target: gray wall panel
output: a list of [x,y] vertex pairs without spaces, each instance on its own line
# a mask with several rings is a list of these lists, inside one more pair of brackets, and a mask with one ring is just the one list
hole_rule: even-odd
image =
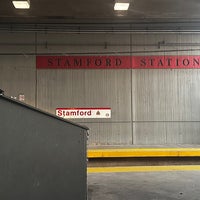
[[[200,34],[196,33],[164,33],[166,32],[160,33],[150,33],[146,32],[148,33],[133,33],[132,36],[132,46],[133,54],[140,55],[198,55],[200,54],[199,45]],[[193,50],[196,49],[196,51]]]
[[200,123],[198,122],[141,122],[137,123],[133,123],[134,129],[133,140],[135,145],[160,145],[179,144],[199,144],[200,142],[200,137],[199,133],[200,127]]
[[131,75],[130,70],[38,70],[38,107],[42,108],[49,112],[54,113],[57,107],[90,107],[111,107],[112,111],[112,119],[94,119],[78,120],[79,122],[82,121],[131,121],[131,83],[130,79]]
[[86,90],[88,95],[87,96],[87,102],[88,106],[93,105],[99,107],[106,106],[111,107],[112,111],[112,116],[111,121],[130,121],[131,119],[131,92],[130,94],[131,88],[131,71],[129,70],[101,70],[95,71],[97,70],[91,70],[93,71],[88,71],[86,74]]
[[19,33],[10,32],[6,33],[0,33],[0,46],[1,46],[0,50],[0,54],[12,53],[23,54],[21,55],[28,53],[34,53],[35,51],[35,33]]
[[38,93],[37,98],[38,96],[37,103],[39,108],[42,108],[47,111],[55,114],[55,108],[60,107],[75,107],[76,104],[78,106],[85,102],[83,94],[84,94],[85,86],[85,82],[84,78],[85,74],[84,70],[38,70],[37,74],[38,78]]
[[35,106],[36,83],[35,74],[36,74],[35,63],[35,57],[33,56],[0,56],[0,88],[1,88],[5,91],[5,95],[10,96],[14,96],[19,97],[19,94],[24,94],[25,96],[25,103]]
[[86,53],[91,52],[89,53],[101,52],[105,53],[106,52],[121,52],[119,51],[126,52],[130,52],[130,34],[108,34],[110,33],[104,34],[93,33],[91,34],[38,34],[37,40],[38,44],[42,44],[37,47],[38,53],[59,53],[57,52],[64,53]]
[[174,122],[172,123],[167,123],[166,129],[167,135],[167,139],[166,143],[169,144],[200,144],[200,136],[199,132],[200,128],[200,123],[198,122]]
[[133,70],[133,106],[133,112],[135,116],[135,121],[196,121],[200,120],[200,103],[199,105],[200,95],[198,89],[200,86],[200,71],[197,69],[176,69],[172,70],[168,69],[146,69],[142,70]]
[[[133,34],[132,35],[132,48],[133,52],[134,52],[140,52],[135,55],[160,55],[167,54],[165,51],[163,54],[163,51],[173,49],[177,49],[177,45],[176,47],[169,46],[166,46],[166,43],[171,43],[177,41],[177,34],[173,34],[169,33],[170,34],[162,33],[147,33],[139,34],[135,33]],[[173,52],[173,54],[177,54],[177,52]],[[165,45],[164,47],[163,42],[164,40]],[[134,54],[136,53],[132,53]]]
[[166,130],[165,123],[147,122],[141,122],[139,123],[133,123],[134,130],[133,135],[133,144],[138,145],[153,145],[166,144]]
[[88,126],[90,130],[89,131],[90,134],[89,139],[89,144],[92,145],[128,145],[132,144],[131,124],[129,123],[83,123],[87,126]]

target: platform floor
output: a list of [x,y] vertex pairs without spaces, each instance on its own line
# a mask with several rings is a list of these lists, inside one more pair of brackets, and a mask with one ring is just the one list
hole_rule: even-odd
[[200,171],[166,171],[164,172],[137,172],[115,173],[88,173],[88,200],[181,200],[200,200]]

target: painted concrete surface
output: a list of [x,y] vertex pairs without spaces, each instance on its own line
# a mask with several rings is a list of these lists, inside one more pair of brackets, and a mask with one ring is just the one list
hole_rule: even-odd
[[153,172],[115,173],[102,173],[88,174],[88,200],[200,200],[200,171],[178,171],[174,172]]

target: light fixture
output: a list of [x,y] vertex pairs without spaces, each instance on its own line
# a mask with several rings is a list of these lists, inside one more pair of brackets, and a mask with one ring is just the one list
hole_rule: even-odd
[[114,10],[128,10],[129,6],[129,3],[115,3]]
[[130,4],[130,0],[115,0],[114,10],[120,10],[118,11],[122,10],[120,11],[127,10],[128,10]]
[[28,0],[13,0],[12,2],[15,8],[18,9],[29,9],[30,7],[30,1]]

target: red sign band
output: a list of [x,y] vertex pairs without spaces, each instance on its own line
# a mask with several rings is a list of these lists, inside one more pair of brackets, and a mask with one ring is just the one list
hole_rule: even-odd
[[39,69],[185,69],[200,68],[200,56],[36,56],[36,68]]

